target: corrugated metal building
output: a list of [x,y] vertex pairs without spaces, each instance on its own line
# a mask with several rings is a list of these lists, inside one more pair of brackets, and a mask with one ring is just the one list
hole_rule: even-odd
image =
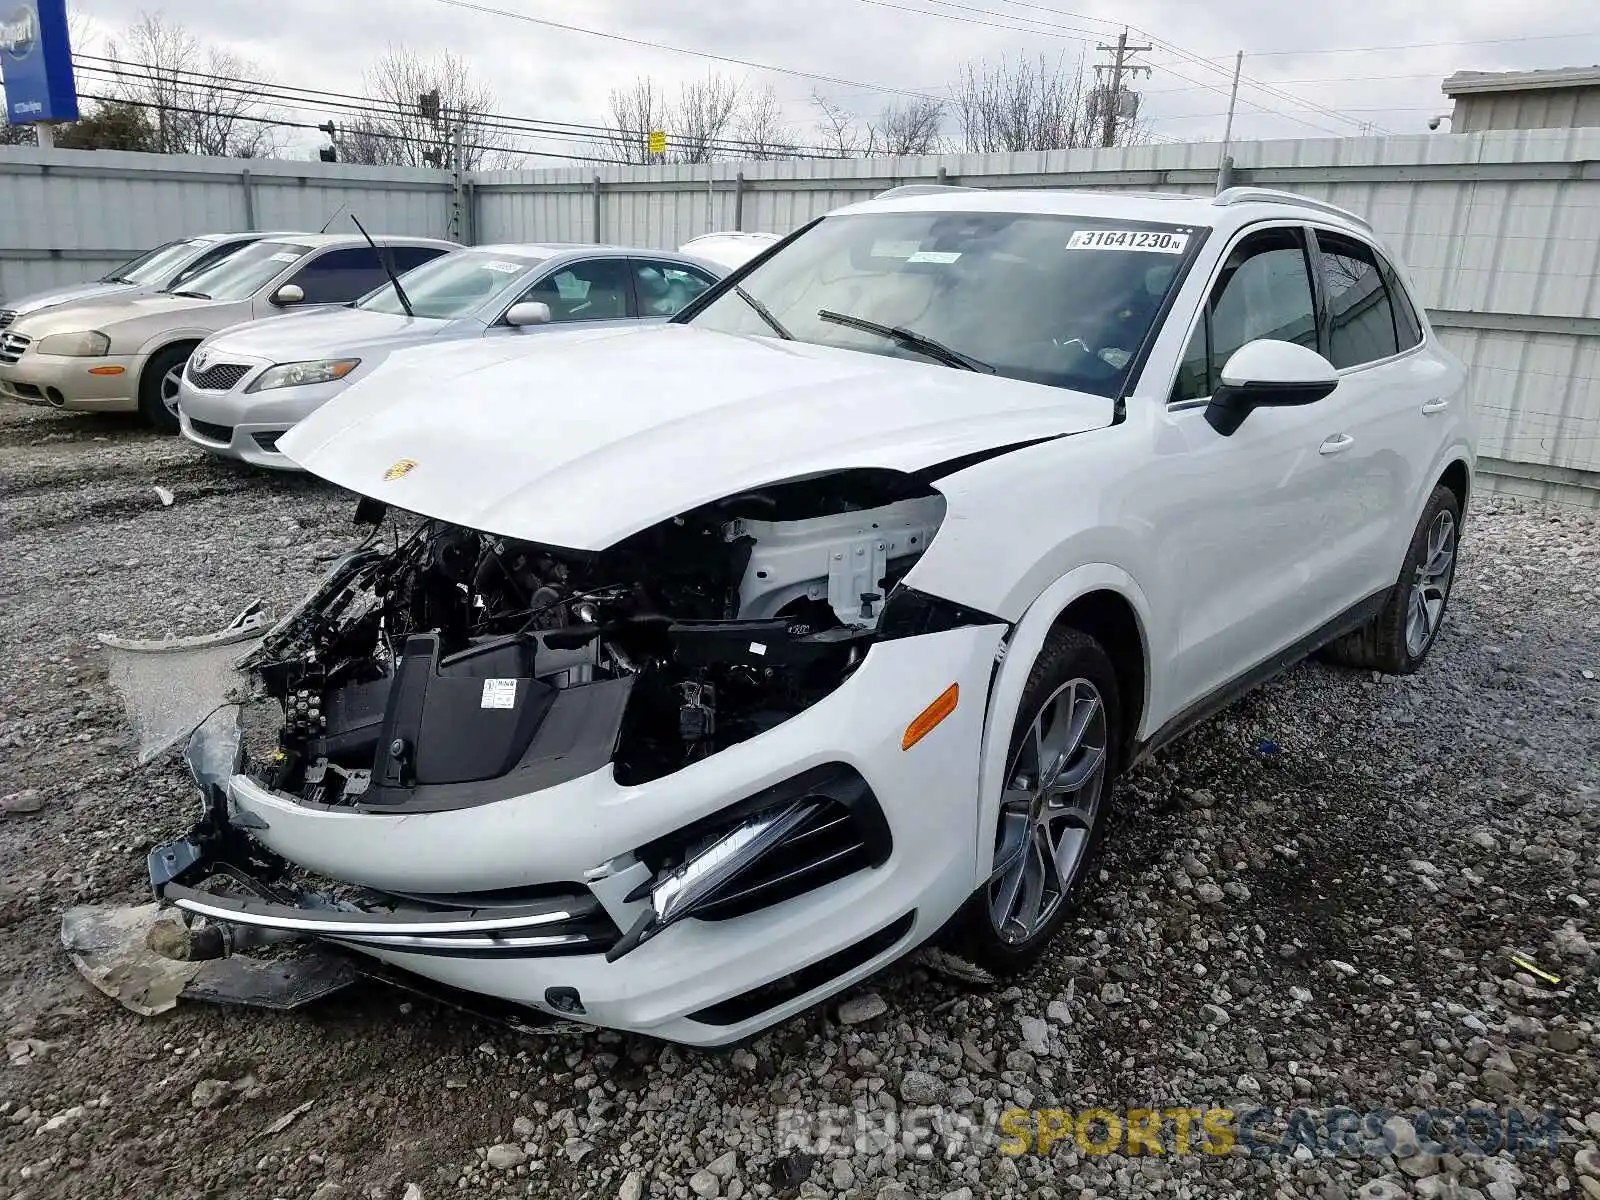
[[1495,129],[1586,128],[1600,127],[1600,66],[1517,72],[1458,72],[1445,79],[1442,91],[1455,102],[1450,126],[1453,133],[1469,133]]

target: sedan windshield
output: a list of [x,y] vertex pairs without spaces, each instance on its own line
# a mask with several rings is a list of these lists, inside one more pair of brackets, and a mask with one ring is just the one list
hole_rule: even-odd
[[169,243],[155,248],[118,267],[103,277],[106,281],[153,285],[163,285],[204,246],[203,242],[184,240]]
[[263,241],[247,245],[216,264],[182,281],[181,294],[225,301],[235,301],[248,298],[286,269],[310,252],[310,246],[274,241]]
[[[398,276],[416,317],[439,319],[455,319],[471,315],[503,293],[508,303],[515,284],[543,259],[524,254],[512,255],[497,252],[457,251],[439,257]],[[386,284],[356,301],[355,307],[366,311],[403,315],[405,310],[392,284]]]
[[933,211],[922,213],[865,214],[826,218],[689,319],[692,324],[734,334],[780,337],[975,370],[1109,396],[1117,394],[1169,290],[1199,239],[1194,227],[1045,214]]

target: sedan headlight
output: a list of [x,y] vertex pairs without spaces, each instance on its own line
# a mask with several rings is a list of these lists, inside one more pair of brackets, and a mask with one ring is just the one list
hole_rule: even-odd
[[253,392],[331,382],[344,378],[359,365],[361,360],[353,359],[325,360],[291,363],[274,366],[263,372],[246,391]]
[[35,348],[39,354],[79,357],[99,357],[108,354],[111,339],[104,333],[96,330],[48,335],[40,339]]

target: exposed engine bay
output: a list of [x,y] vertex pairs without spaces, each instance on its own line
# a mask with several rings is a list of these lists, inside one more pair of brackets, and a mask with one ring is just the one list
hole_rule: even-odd
[[523,794],[611,765],[625,787],[657,778],[772,728],[828,695],[852,673],[874,640],[885,597],[925,550],[944,516],[944,499],[929,486],[898,472],[860,470],[792,482],[728,498],[654,526],[598,553],[558,550],[426,519],[388,548],[374,539],[336,564],[321,585],[267,635],[242,664],[284,713],[275,748],[248,767],[262,783],[312,804],[423,811],[465,806]]

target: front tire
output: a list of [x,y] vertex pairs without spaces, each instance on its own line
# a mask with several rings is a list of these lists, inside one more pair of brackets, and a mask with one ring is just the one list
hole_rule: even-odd
[[1076,890],[1089,869],[1101,838],[1123,742],[1122,711],[1115,672],[1108,655],[1095,639],[1077,630],[1063,628],[1050,634],[1029,675],[1013,727],[1000,812],[992,846],[991,877],[969,899],[948,927],[951,950],[997,974],[1011,974],[1027,969],[1042,955],[1073,909]]
[[1434,489],[1413,536],[1399,578],[1378,615],[1366,625],[1336,640],[1326,649],[1325,658],[1343,665],[1401,675],[1413,673],[1423,665],[1442,625],[1454,579],[1461,526],[1460,503],[1452,490],[1440,484]]
[[161,432],[176,433],[179,429],[177,404],[178,386],[185,365],[194,349],[194,345],[178,345],[165,348],[151,357],[141,375],[139,387],[139,410],[147,424]]

